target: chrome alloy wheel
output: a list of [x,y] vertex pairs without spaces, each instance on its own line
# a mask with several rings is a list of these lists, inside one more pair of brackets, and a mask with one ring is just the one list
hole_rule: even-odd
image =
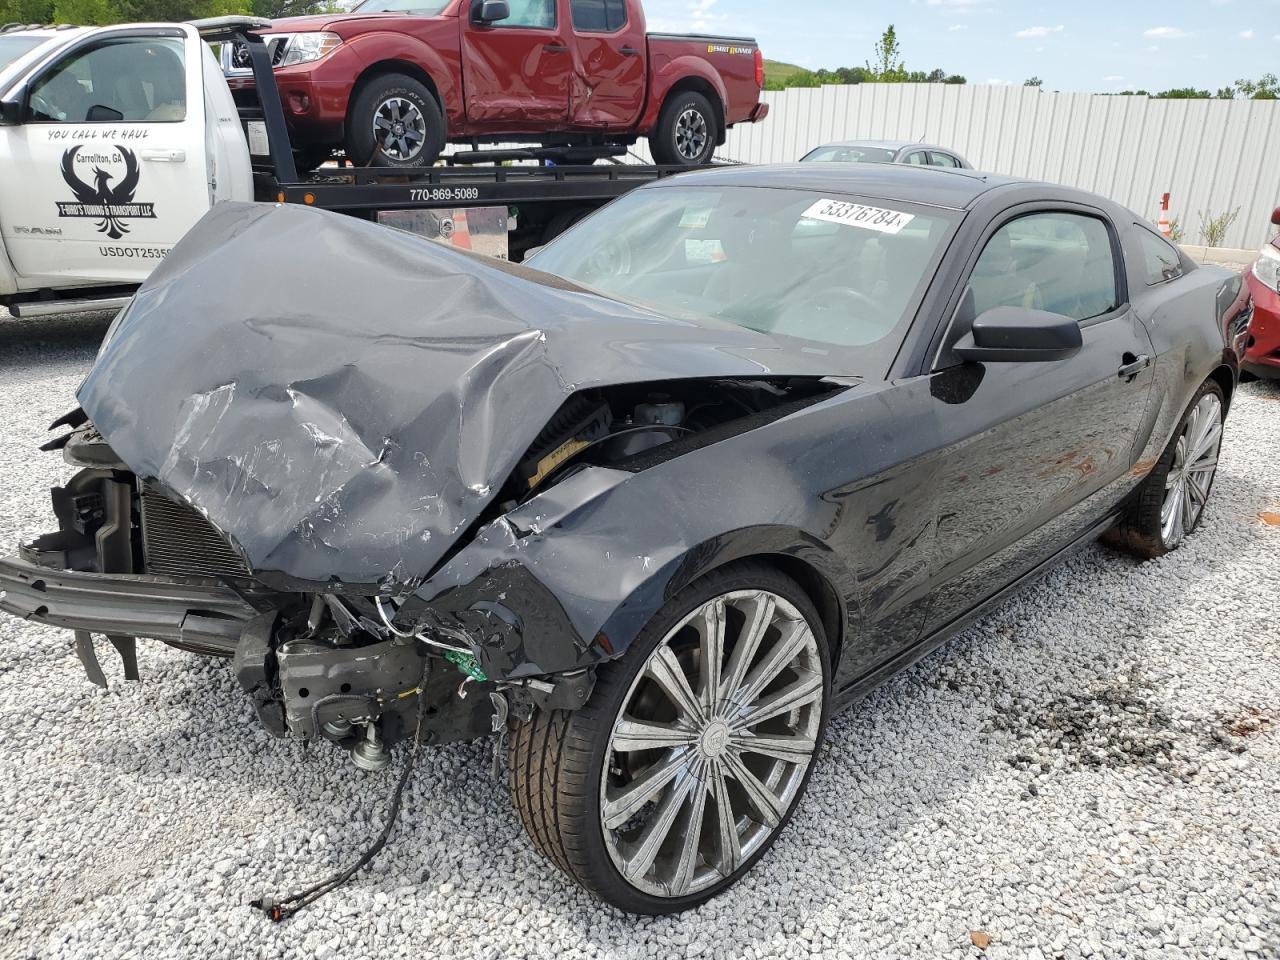
[[611,732],[601,785],[600,824],[613,865],[632,887],[654,896],[671,898],[692,895],[730,877],[776,833],[797,799],[815,751],[822,722],[825,689],[822,657],[812,630],[798,610],[783,597],[764,591],[735,591],[711,599],[694,610],[663,638],[628,691]]
[[373,133],[375,143],[388,158],[399,161],[406,161],[415,157],[422,149],[426,135],[426,121],[421,111],[413,101],[403,97],[390,97],[382,102],[374,112]]
[[1186,427],[1177,441],[1173,458],[1165,483],[1165,494],[1161,512],[1161,534],[1164,547],[1171,549],[1179,544],[1184,537],[1194,529],[1205,507],[1216,471],[1222,436],[1222,404],[1216,395],[1210,393],[1203,396],[1187,418]]
[[707,120],[699,110],[690,108],[684,111],[678,119],[675,128],[675,143],[678,153],[686,160],[696,160],[702,155],[708,140],[708,127]]

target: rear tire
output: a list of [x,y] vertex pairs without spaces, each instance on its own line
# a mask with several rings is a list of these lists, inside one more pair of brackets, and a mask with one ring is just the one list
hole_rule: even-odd
[[1130,501],[1121,520],[1107,536],[1108,541],[1141,558],[1154,559],[1175,550],[1199,525],[1213,485],[1225,416],[1224,395],[1217,383],[1210,379],[1199,388],[1160,459]]
[[[728,888],[752,867],[785,828],[805,790],[825,731],[830,695],[830,658],[822,623],[811,601],[794,581],[767,565],[747,561],[713,572],[679,593],[656,614],[621,659],[600,667],[591,699],[578,711],[537,711],[530,722],[513,725],[508,750],[511,795],[519,816],[538,850],[590,893],[620,909],[639,914],[669,914],[691,909]],[[780,712],[758,720],[766,702]],[[770,680],[771,662],[782,664]],[[735,658],[734,650],[753,651]]]
[[444,117],[434,97],[424,84],[409,76],[392,73],[374,77],[362,85],[353,100],[346,123],[345,144],[347,155],[358,165],[386,167],[420,167],[433,165],[445,146],[446,134]]
[[701,93],[687,91],[672,95],[662,108],[656,129],[649,139],[651,154],[657,163],[665,165],[698,166],[710,163],[722,134],[717,113],[709,99]]

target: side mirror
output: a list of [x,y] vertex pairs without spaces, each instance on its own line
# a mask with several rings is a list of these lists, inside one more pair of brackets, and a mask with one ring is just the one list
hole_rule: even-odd
[[6,100],[0,102],[0,125],[20,125],[22,122],[22,103],[18,100]]
[[1083,340],[1079,323],[1072,318],[1044,311],[1002,306],[986,311],[974,320],[971,331],[955,343],[954,352],[966,360],[982,362],[1010,362],[1051,361],[1069,358],[1082,350]]
[[1271,218],[1271,222],[1273,225],[1280,226],[1280,207],[1277,207],[1273,213]]
[[510,9],[507,0],[478,0],[473,7],[473,20],[478,23],[488,24],[510,18]]
[[123,113],[113,108],[103,105],[95,105],[90,107],[86,115],[86,122],[119,122],[123,120]]

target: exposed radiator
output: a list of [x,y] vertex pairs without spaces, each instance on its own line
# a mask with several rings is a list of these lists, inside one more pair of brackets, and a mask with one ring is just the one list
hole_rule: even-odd
[[251,576],[248,567],[219,532],[199,513],[187,505],[173,501],[152,486],[144,483],[140,492],[143,544],[146,572],[161,575],[246,578]]

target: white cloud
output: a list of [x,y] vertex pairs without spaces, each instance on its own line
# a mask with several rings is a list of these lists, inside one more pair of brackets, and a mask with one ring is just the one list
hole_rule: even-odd
[[1189,37],[1190,34],[1178,27],[1166,26],[1159,26],[1148,29],[1144,33],[1144,37],[1151,39],[1181,39]]
[[948,32],[954,32],[961,31],[969,29],[968,28],[967,24],[962,23],[958,23],[952,25],[947,28]]
[[1032,26],[1016,32],[1014,36],[1021,39],[1040,38],[1044,37],[1057,33],[1062,33],[1065,29],[1064,25],[1058,25],[1056,26]]
[[1121,75],[1110,75],[1103,78],[1103,82],[1110,84],[1118,84],[1123,82],[1125,78]]
[[1253,29],[1246,29],[1239,33],[1239,38],[1246,40],[1251,40],[1255,38],[1257,32]]

